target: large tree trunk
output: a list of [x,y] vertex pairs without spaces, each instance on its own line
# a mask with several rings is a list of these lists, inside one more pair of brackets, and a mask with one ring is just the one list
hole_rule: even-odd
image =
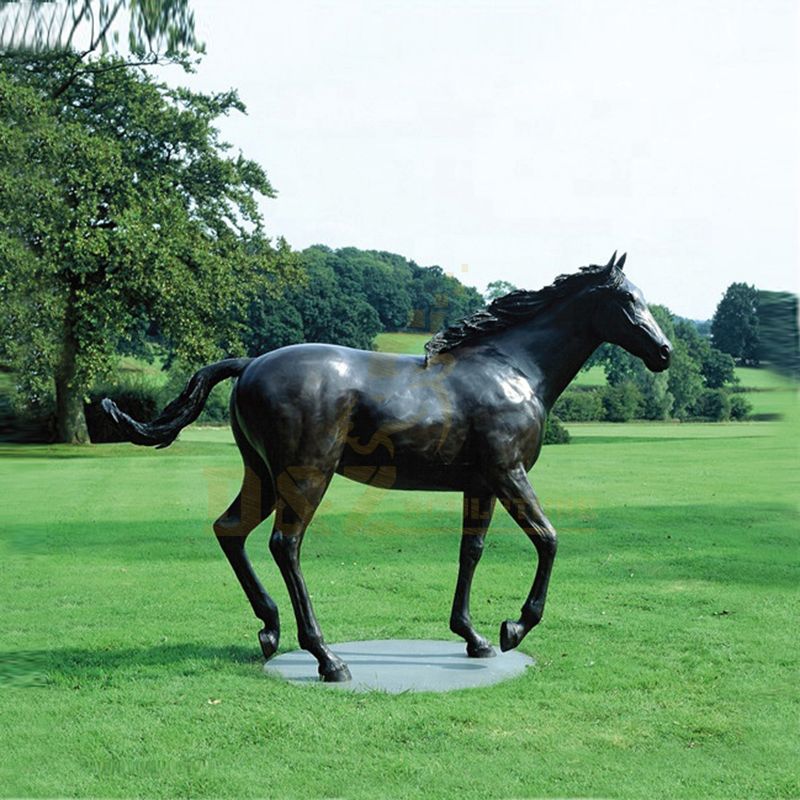
[[58,442],[77,444],[84,444],[89,442],[89,438],[84,411],[83,393],[75,381],[76,375],[76,362],[77,344],[72,334],[69,330],[65,335],[62,355],[55,378],[56,388],[56,409]]

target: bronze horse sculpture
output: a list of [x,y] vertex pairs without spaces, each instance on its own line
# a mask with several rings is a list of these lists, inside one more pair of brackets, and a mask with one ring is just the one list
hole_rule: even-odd
[[267,660],[278,650],[279,610],[255,574],[244,550],[248,534],[275,511],[275,518],[269,546],[288,589],[297,623],[299,645],[315,655],[322,680],[348,681],[349,667],[326,646],[299,566],[302,538],[334,474],[393,489],[457,491],[464,494],[463,526],[456,588],[450,621],[451,630],[465,639],[468,656],[480,658],[496,655],[490,643],[471,624],[469,605],[471,583],[497,498],[534,544],[538,559],[533,583],[518,619],[501,623],[500,646],[503,651],[516,647],[542,617],[557,538],[527,478],[539,454],[546,417],[553,404],[601,342],[614,342],[642,360],[651,371],[662,371],[670,364],[671,346],[650,313],[640,291],[623,276],[624,254],[617,262],[615,253],[607,265],[585,267],[538,291],[515,291],[438,334],[426,345],[426,357],[385,354],[322,344],[291,345],[254,358],[226,359],[197,371],[182,394],[151,423],[140,423],[119,410],[109,398],[102,402],[105,410],[129,440],[139,445],[169,446],[182,428],[198,417],[212,387],[223,379],[237,377],[231,400],[231,424],[244,464],[243,484],[237,497],[214,525],[216,536],[255,612],[264,625],[258,639]]

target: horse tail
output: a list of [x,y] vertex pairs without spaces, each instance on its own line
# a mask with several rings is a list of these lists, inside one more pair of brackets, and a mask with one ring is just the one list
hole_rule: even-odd
[[213,387],[224,379],[239,376],[253,359],[248,358],[222,360],[202,368],[193,375],[180,396],[167,405],[160,415],[150,423],[139,422],[124,412],[109,398],[104,398],[101,403],[102,408],[125,438],[135,444],[160,448],[166,447],[172,443],[183,428],[198,418]]

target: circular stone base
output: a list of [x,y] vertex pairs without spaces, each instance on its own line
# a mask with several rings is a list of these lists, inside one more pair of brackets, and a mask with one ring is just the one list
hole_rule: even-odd
[[[398,693],[408,691],[426,691],[441,692],[494,684],[518,675],[534,663],[533,659],[519,652],[497,653],[496,657],[479,659],[467,657],[464,642],[429,640],[379,640],[338,643],[329,646],[349,667],[352,677],[351,682],[323,684],[353,691],[380,691],[388,693]],[[296,650],[278,656],[263,665],[266,675],[281,677],[293,683],[319,682],[316,659],[306,651]]]

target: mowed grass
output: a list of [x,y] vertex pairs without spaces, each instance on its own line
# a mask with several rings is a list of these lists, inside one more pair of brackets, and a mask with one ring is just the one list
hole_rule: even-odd
[[431,339],[433,334],[427,333],[393,332],[384,332],[378,334],[375,339],[374,348],[379,351],[390,353],[417,355],[425,355],[425,344]]
[[751,390],[788,390],[797,388],[797,381],[787,376],[765,367],[735,367],[735,374],[741,386]]
[[[797,426],[789,423],[572,425],[573,445],[545,448],[531,478],[561,537],[545,620],[521,645],[537,664],[519,678],[493,687],[442,694],[351,694],[320,685],[291,686],[262,674],[256,621],[209,528],[234,495],[240,476],[239,456],[227,430],[190,429],[169,449],[157,452],[128,445],[1,447],[2,492],[0,661],[3,685],[0,695],[0,794],[29,797],[549,797],[798,797],[799,708],[797,630],[800,596]],[[459,544],[460,496],[382,491],[336,479],[303,545],[305,574],[328,642],[377,638],[451,638],[447,626]],[[496,642],[499,622],[517,613],[534,573],[534,549],[500,509],[474,582],[473,613],[477,626]],[[251,536],[249,548],[259,573],[282,610],[284,650],[295,647],[295,630],[287,594],[267,551],[265,525]]]

